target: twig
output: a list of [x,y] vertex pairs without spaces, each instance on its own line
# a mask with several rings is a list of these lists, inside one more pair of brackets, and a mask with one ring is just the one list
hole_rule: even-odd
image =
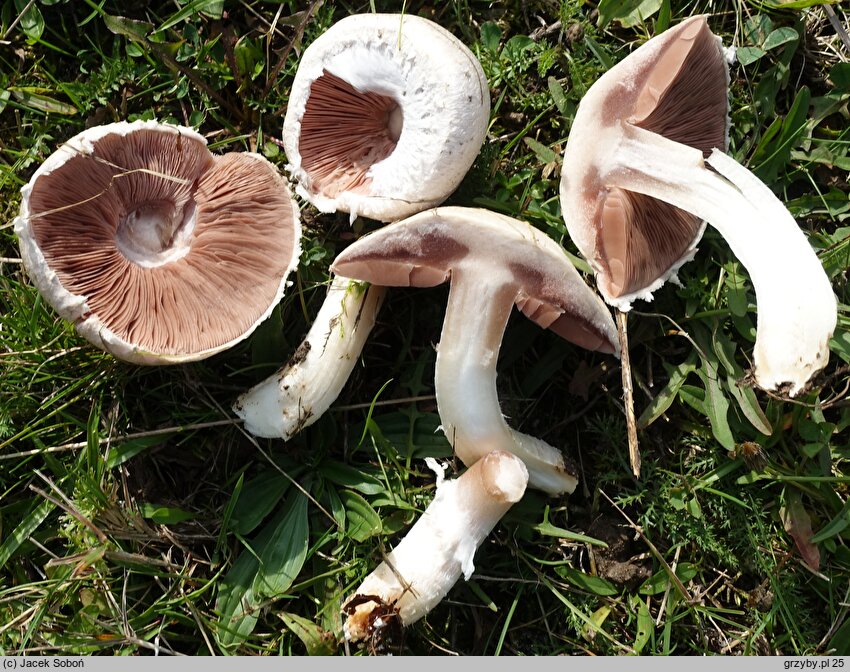
[[560,19],[548,26],[542,26],[534,30],[529,36],[535,42],[542,38],[560,30],[562,23]]
[[[835,633],[844,622],[849,612],[845,603],[839,611],[834,620],[831,626],[821,641],[817,646],[815,651],[825,652],[825,648]],[[850,599],[850,586],[848,586],[845,595],[844,602],[847,603]]]
[[850,36],[844,28],[830,5],[825,5],[824,7],[830,23],[836,32],[848,52],[850,52]]
[[616,314],[616,320],[621,352],[621,370],[623,393],[623,401],[625,409],[630,464],[635,477],[640,479],[641,462],[634,409],[633,388],[629,352],[627,329],[627,314],[617,309]]
[[[251,443],[254,447],[269,463],[274,468],[282,475],[326,516],[330,520],[334,527],[339,527],[339,523],[327,509],[309,492],[296,480],[274,461],[271,457],[260,445],[256,438],[252,435],[240,424],[238,424],[238,429]],[[206,389],[202,387],[202,391],[206,396],[212,407],[216,409],[223,415],[227,414],[216,399],[212,397]],[[232,422],[236,425],[236,420]]]
[[680,593],[683,599],[689,604],[694,604],[698,601],[691,596],[680,579],[669,565],[655,546],[645,535],[641,527],[636,524],[604,491],[600,489],[600,493],[624,518],[647,546],[652,554],[664,568],[670,579]]
[[37,471],[36,471],[52,488],[59,495],[61,499],[57,499],[51,496],[46,492],[35,486],[30,484],[29,489],[62,509],[75,518],[82,524],[93,532],[101,543],[107,543],[107,536],[95,525],[78,511],[74,505],[52,482]]
[[11,23],[5,33],[3,34],[2,39],[5,41],[12,31],[22,19],[23,17],[35,3],[35,0],[30,0],[27,4],[18,15]]
[[[660,626],[661,623],[668,604],[670,588],[672,584],[668,581],[658,612],[656,620],[656,627]],[[672,569],[674,573],[680,556],[681,546],[678,546],[675,551]]]
[[[145,438],[213,427],[239,424],[239,420],[233,419],[222,420],[163,428],[113,437],[106,437],[98,440],[98,446],[108,443],[118,443],[135,439]],[[0,461],[36,455],[82,449],[88,446],[88,441],[82,441],[56,446],[0,455]]]
[[420,402],[421,401],[432,401],[436,399],[436,395],[421,395],[416,396],[394,399],[360,403],[356,404],[334,406],[332,411],[344,411],[357,410],[374,407],[396,405]]
[[[268,96],[281,70],[284,66],[292,50],[298,42],[300,43],[307,25],[315,12],[319,9],[325,0],[313,0],[308,8],[304,12],[304,18],[296,27],[294,36],[284,49],[278,61],[269,75],[263,94],[264,98]],[[283,116],[285,111],[285,107],[275,111],[273,117]]]

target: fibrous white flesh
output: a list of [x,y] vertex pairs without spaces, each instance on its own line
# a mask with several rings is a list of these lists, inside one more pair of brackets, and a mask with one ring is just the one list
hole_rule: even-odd
[[[457,187],[477,155],[486,134],[489,117],[489,88],[482,69],[472,53],[455,37],[431,21],[412,15],[363,14],[344,18],[315,40],[304,53],[292,89],[284,123],[284,143],[291,173],[298,183],[297,192],[324,212],[344,211],[390,222],[440,203]],[[346,104],[327,105],[327,120],[316,119],[310,122],[314,129],[325,129],[307,140],[314,155],[324,135],[348,155],[335,170],[329,153],[323,151],[317,184],[301,154],[302,125],[314,82],[325,76],[337,77],[353,90],[341,94]],[[373,157],[357,134],[375,134],[377,151]],[[327,98],[333,92],[322,84],[319,94]],[[330,175],[340,175],[339,185],[330,184]],[[373,98],[356,103],[356,95]]]
[[500,409],[496,385],[496,365],[505,327],[518,293],[516,278],[510,273],[482,267],[480,273],[466,269],[455,269],[452,274],[452,282],[436,361],[435,384],[438,408],[444,432],[459,458],[468,466],[493,450],[505,450],[520,457],[528,469],[530,486],[554,495],[573,492],[578,480],[567,469],[561,452],[540,439],[512,430],[506,423]]
[[771,390],[786,387],[792,396],[804,391],[810,378],[827,364],[829,353],[828,344],[837,322],[837,302],[828,278],[810,244],[792,216],[766,185],[733,159],[719,151],[714,151],[707,161],[718,173],[705,168],[701,152],[632,126],[627,131],[616,157],[617,167],[610,166],[611,181],[619,186],[655,197],[701,217],[718,230],[749,273],[755,289],[757,304],[757,337],[754,352],[756,382],[764,389]]
[[382,601],[368,600],[346,611],[349,615],[344,627],[347,639],[356,640],[364,638],[372,625],[370,615],[377,606],[392,606],[406,626],[421,618],[439,603],[461,576],[468,580],[474,570],[473,558],[477,549],[499,520],[524,493],[528,479],[527,471],[521,460],[507,452],[492,452],[474,464],[459,478],[443,482],[439,471],[437,492],[433,500],[416,523],[382,563],[360,585],[351,599],[360,596],[372,596]]
[[335,276],[323,303],[305,339],[289,362],[279,371],[239,397],[233,409],[244,422],[246,429],[254,435],[267,438],[289,438],[318,419],[339,395],[351,372],[375,323],[376,317],[386,292],[386,288],[360,283],[345,277]]

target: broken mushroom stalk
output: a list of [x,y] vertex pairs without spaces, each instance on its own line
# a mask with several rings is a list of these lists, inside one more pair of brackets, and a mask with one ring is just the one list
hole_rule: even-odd
[[[344,212],[390,222],[440,203],[456,189],[473,162],[486,135],[489,119],[489,87],[481,66],[471,51],[449,32],[431,21],[409,14],[361,14],[342,19],[313,42],[303,55],[292,87],[283,132],[289,170],[297,183],[297,192],[323,212]],[[373,326],[385,289],[374,285],[364,292],[342,291],[346,279],[336,279],[313,326],[292,360],[273,376],[245,393],[233,407],[249,431],[263,437],[289,438],[319,418],[340,393]]]
[[420,619],[441,601],[462,575],[467,581],[474,571],[473,557],[477,549],[512,505],[522,499],[528,480],[528,473],[521,459],[505,451],[495,451],[484,456],[455,480],[443,480],[444,470],[431,458],[426,459],[437,474],[437,491],[435,497],[418,520],[401,541],[343,604],[342,610],[347,616],[344,628],[346,638],[353,641],[364,639],[391,619],[397,617],[405,627]]
[[365,342],[374,325],[377,314],[386,293],[386,288],[367,284],[336,275],[332,281],[324,301],[303,342],[282,369],[240,396],[234,406],[234,411],[244,422],[246,430],[259,437],[288,439],[316,421],[334,401],[350,376]]
[[42,164],[22,191],[21,211],[14,223],[27,273],[46,300],[91,343],[123,360],[147,365],[194,361],[222,351],[248,336],[279,302],[300,253],[300,222],[286,182],[269,162],[256,154],[238,153],[215,156],[208,151],[205,139],[192,129],[149,121],[96,126],[68,140]]
[[599,289],[606,301],[627,311],[634,299],[646,299],[693,256],[706,222],[715,227],[750,274],[755,289],[758,315],[754,358],[756,383],[765,390],[785,390],[794,397],[805,390],[812,376],[828,363],[828,343],[837,322],[837,304],[831,285],[816,255],[794,218],[764,183],[721,150],[726,147],[728,66],[720,42],[700,15],[654,37],[600,78],[581,100],[565,151],[561,187],[562,210],[571,236],[596,273]]
[[501,414],[496,386],[496,362],[507,321],[514,304],[534,322],[587,349],[617,353],[616,329],[604,303],[589,289],[558,244],[526,223],[485,210],[446,206],[423,212],[369,234],[342,252],[331,266],[333,272],[381,285],[431,287],[451,278],[448,302],[437,354],[435,378],[436,397],[443,430],[459,458],[469,467],[492,450],[505,450],[521,457],[529,471],[529,485],[554,495],[575,490],[576,478],[567,466],[561,452],[540,439],[510,429]]

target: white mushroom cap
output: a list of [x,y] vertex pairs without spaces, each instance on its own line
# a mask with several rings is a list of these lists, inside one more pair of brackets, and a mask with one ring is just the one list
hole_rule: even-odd
[[286,277],[298,262],[300,234],[298,211],[285,182],[270,163],[258,155],[244,153],[212,156],[203,137],[188,128],[146,121],[116,123],[91,129],[72,138],[45,161],[22,191],[22,206],[15,225],[26,270],[46,300],[88,340],[119,358],[136,363],[157,364],[193,361],[220,352],[246,337],[276,307],[286,286]]
[[522,458],[529,472],[529,485],[554,495],[575,490],[577,481],[562,453],[542,440],[509,428],[501,412],[496,388],[496,364],[506,324],[514,305],[534,322],[587,349],[619,354],[616,329],[606,306],[584,282],[558,243],[526,223],[482,209],[442,206],[415,215],[372,232],[344,250],[331,265],[332,272],[381,285],[431,287],[450,279],[451,285],[435,366],[435,384],[438,409],[444,432],[459,458],[469,466],[494,449],[505,450]]
[[485,137],[489,120],[489,86],[480,64],[468,48],[447,31],[431,21],[413,15],[363,14],[346,17],[310,44],[302,57],[291,92],[284,124],[283,138],[290,170],[297,183],[297,192],[323,212],[341,211],[390,222],[441,203],[453,192],[472,164]]

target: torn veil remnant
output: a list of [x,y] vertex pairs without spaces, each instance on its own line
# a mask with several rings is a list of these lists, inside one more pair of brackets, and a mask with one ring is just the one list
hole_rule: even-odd
[[292,88],[284,122],[283,140],[291,173],[298,183],[297,192],[323,212],[340,211],[384,221],[393,221],[441,203],[455,190],[473,162],[486,135],[489,119],[489,88],[483,69],[471,51],[449,32],[429,20],[413,15],[389,14],[360,14],[343,18],[313,42],[304,52]]
[[575,490],[576,479],[567,467],[561,452],[543,441],[509,428],[501,414],[496,387],[496,363],[507,320],[514,305],[538,324],[587,349],[617,353],[616,328],[603,302],[589,289],[558,244],[528,224],[487,210],[446,206],[421,213],[367,235],[339,254],[330,270],[381,285],[430,287],[451,279],[451,288],[436,360],[435,382],[437,402],[443,429],[459,458],[468,466],[492,450],[506,450],[521,457],[529,470],[529,485],[554,495]]
[[588,91],[579,106],[564,155],[561,186],[562,209],[571,237],[596,272],[599,289],[607,302],[627,311],[635,299],[646,299],[692,257],[703,230],[702,219],[716,228],[751,275],[757,299],[757,336],[754,353],[755,380],[764,390],[785,389],[793,396],[804,390],[810,378],[828,362],[828,343],[837,321],[837,303],[828,279],[818,259],[795,220],[773,193],[745,168],[721,151],[726,147],[728,66],[719,38],[712,34],[703,16],[689,19],[644,44],[603,76]]
[[378,621],[397,617],[405,627],[420,619],[441,601],[461,576],[468,580],[474,570],[473,558],[477,549],[496,524],[512,506],[522,498],[528,481],[528,473],[522,461],[508,452],[496,451],[486,455],[471,466],[457,479],[444,481],[442,469],[429,457],[429,465],[438,472],[436,496],[419,519],[387,557],[361,584],[341,607],[347,618],[344,627],[346,638],[353,641],[364,639],[382,625]]
[[216,157],[207,150],[205,139],[191,129],[149,121],[115,123],[90,129],[69,140],[45,161],[22,191],[21,213],[14,222],[27,272],[46,300],[88,340],[119,358],[136,363],[155,364],[195,361],[226,349],[249,335],[279,302],[289,273],[298,262],[300,239],[298,212],[285,181],[271,164],[258,155],[238,152]]

